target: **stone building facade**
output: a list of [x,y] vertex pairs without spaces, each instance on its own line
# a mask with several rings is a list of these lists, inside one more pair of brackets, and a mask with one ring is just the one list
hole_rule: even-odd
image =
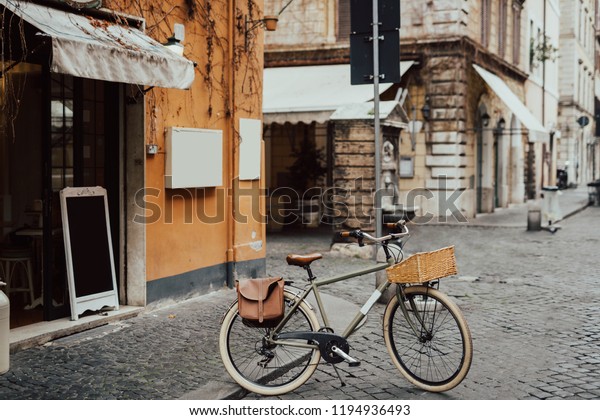
[[[528,97],[526,86],[529,76],[527,13],[523,0],[455,0],[422,2],[401,1],[401,63],[411,63],[399,82],[381,95],[382,100],[397,99],[408,117],[408,124],[399,133],[397,153],[399,166],[393,186],[385,182],[382,175],[382,185],[394,190],[396,209],[416,210],[421,216],[464,216],[469,217],[536,197],[541,187],[542,145],[549,142],[550,133],[542,116],[535,115],[527,106],[536,99]],[[340,0],[306,1],[296,0],[281,14],[279,30],[266,36],[265,66],[299,66],[340,63],[349,63],[349,1]],[[275,13],[282,2],[266,1],[266,14]],[[334,167],[331,182],[336,186],[338,169]],[[331,162],[342,162],[334,155]]]
[[558,121],[559,87],[559,54],[558,49],[560,42],[560,5],[558,0],[530,0],[525,3],[527,13],[526,34],[529,51],[527,63],[527,69],[529,77],[526,83],[526,103],[534,114],[550,132],[550,138],[547,144],[542,145],[541,152],[541,169],[536,180],[536,185],[547,186],[556,185],[557,151],[562,135]]
[[[584,185],[594,177],[594,170],[598,163],[593,163],[593,157],[597,154],[595,132],[595,94],[594,90],[595,58],[595,20],[597,4],[597,0],[560,0],[561,15],[560,28],[560,95],[559,126],[562,133],[562,138],[558,146],[558,166],[567,169],[569,184],[578,185]],[[588,125],[584,124],[587,118]]]

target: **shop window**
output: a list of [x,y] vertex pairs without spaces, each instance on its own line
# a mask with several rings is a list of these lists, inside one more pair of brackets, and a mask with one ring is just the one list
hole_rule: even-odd
[[73,108],[74,94],[73,77],[57,74],[52,74],[51,93],[51,151],[52,173],[52,191],[58,191],[66,187],[70,187],[74,186],[73,172],[74,166],[73,146],[74,142],[74,115]]

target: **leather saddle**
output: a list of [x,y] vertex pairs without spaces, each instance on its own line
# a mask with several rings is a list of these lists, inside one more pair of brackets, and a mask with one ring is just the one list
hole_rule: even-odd
[[289,254],[286,259],[288,265],[292,265],[296,266],[303,267],[310,265],[313,261],[323,258],[322,254],[318,253],[314,253],[306,255],[293,254]]

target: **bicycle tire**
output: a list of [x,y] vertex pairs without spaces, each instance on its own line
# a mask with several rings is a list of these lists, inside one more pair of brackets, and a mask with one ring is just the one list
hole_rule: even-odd
[[[264,344],[263,338],[268,335],[269,329],[247,326],[238,314],[237,300],[225,315],[221,326],[219,344],[221,357],[227,371],[234,381],[247,390],[263,395],[278,395],[290,392],[305,383],[315,371],[320,358],[320,353],[317,348],[309,349],[283,345],[279,345],[271,347]],[[303,301],[281,331],[317,331],[320,326],[314,311]],[[286,292],[284,293],[286,313],[297,299],[296,295]],[[266,366],[260,366],[265,359],[265,351],[270,352],[273,356]]]
[[[405,378],[418,387],[430,392],[444,392],[456,387],[466,377],[471,365],[473,349],[471,333],[464,317],[457,305],[447,296],[438,290],[422,286],[412,286],[404,289],[408,314],[419,329],[419,335],[415,334],[400,308],[397,294],[391,298],[384,313],[383,324],[385,344],[394,364]],[[424,322],[420,324],[408,300],[415,300],[415,305]]]

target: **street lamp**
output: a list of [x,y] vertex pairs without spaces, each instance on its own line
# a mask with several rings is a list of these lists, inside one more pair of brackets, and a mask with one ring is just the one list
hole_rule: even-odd
[[261,26],[267,31],[276,31],[277,25],[279,19],[278,16],[273,15],[265,16],[264,15],[263,19],[255,20],[250,20],[247,15],[245,18],[245,49],[248,50],[249,42],[249,33],[253,30]]
[[481,118],[482,126],[484,127],[488,127],[490,122],[491,118],[487,112],[483,113],[485,114],[482,114],[480,118]]
[[168,49],[172,51],[176,54],[180,56],[183,56],[184,48],[184,46],[179,42],[182,41],[173,35],[167,39],[167,41],[163,46]]
[[500,118],[500,119],[498,122],[496,127],[498,132],[500,133],[505,129],[506,123],[504,118]]
[[166,43],[163,44],[164,47],[170,50],[179,56],[183,56],[184,47],[180,42],[184,40],[185,34],[185,28],[183,24],[176,23],[174,26],[174,31],[173,35],[168,38]]

